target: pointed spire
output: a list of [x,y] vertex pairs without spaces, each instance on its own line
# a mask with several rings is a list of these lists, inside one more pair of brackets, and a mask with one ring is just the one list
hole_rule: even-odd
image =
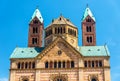
[[41,23],[43,23],[43,19],[41,14],[38,8],[38,5],[36,9],[34,12],[30,21],[31,22],[36,16],[38,18]]
[[92,13],[87,3],[86,9],[83,16],[82,21],[84,21],[84,19],[89,15],[95,22],[95,18]]

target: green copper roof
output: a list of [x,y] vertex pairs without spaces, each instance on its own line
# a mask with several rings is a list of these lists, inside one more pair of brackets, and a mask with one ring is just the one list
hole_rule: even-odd
[[84,56],[110,56],[109,50],[108,50],[107,46],[83,46],[79,47],[79,52]]
[[89,7],[87,7],[84,13],[84,15],[82,19],[83,22],[88,15],[95,21],[95,18],[92,13]]
[[[22,48],[16,47],[12,54],[11,54],[10,58],[34,58],[39,54],[41,53],[44,48],[44,47],[39,48],[35,47]],[[108,50],[107,46],[81,46],[81,48],[80,46],[78,50],[80,53],[81,54],[84,56],[110,56],[109,50]]]
[[33,58],[37,56],[44,48],[44,47],[39,48],[35,47],[22,48],[16,47],[11,56],[9,57],[12,58]]
[[39,10],[40,9],[36,9],[33,14],[32,16],[32,20],[31,18],[30,23],[36,16],[38,18],[41,23],[43,23],[43,19],[41,14]]

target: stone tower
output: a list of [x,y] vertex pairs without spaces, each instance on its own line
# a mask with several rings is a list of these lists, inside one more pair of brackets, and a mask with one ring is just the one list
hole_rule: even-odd
[[68,19],[64,17],[62,15],[56,19],[53,19],[51,24],[45,29],[46,36],[45,37],[45,44],[46,46],[53,41],[59,36],[60,36],[65,39],[69,44],[70,42],[70,46],[71,45],[76,48],[77,48],[78,44],[78,30],[76,26],[72,24],[72,22]]
[[42,42],[43,35],[43,32],[44,28],[42,15],[41,14],[39,10],[37,9],[36,9],[33,14],[31,21],[30,19],[29,28],[29,32],[28,43],[28,47],[42,47],[43,40]]
[[89,7],[87,5],[86,11],[85,9],[84,15],[82,19],[82,45],[85,46],[96,46],[96,36],[95,23],[95,21],[96,23],[95,18],[92,13]]

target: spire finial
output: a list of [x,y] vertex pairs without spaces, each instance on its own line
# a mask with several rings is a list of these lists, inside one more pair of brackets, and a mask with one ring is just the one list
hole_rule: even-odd
[[86,6],[88,8],[89,7],[88,2]]
[[36,8],[37,9],[40,7],[37,5]]

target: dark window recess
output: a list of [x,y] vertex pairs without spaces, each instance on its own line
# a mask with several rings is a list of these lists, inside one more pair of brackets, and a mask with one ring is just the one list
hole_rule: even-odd
[[74,61],[71,61],[71,68],[74,68]]
[[57,68],[57,62],[54,62],[54,68]]
[[91,26],[87,26],[86,29],[87,32],[91,32]]
[[92,61],[92,67],[94,67],[94,61]]
[[58,68],[61,68],[61,62],[58,62]]
[[92,37],[90,36],[91,37],[87,37],[87,41],[88,43],[92,43]]
[[32,63],[32,68],[35,68],[35,62]]
[[34,24],[38,24],[38,20],[34,20],[33,22]]
[[99,61],[99,67],[102,67],[102,61]]
[[45,63],[45,68],[48,68],[48,62]]
[[18,67],[19,70],[21,66],[20,67],[20,62],[19,62],[17,67]]
[[25,69],[29,68],[28,67],[28,63],[26,61],[25,65]]
[[63,68],[65,68],[65,62],[63,62]]
[[90,37],[90,43],[92,43],[92,37]]
[[37,44],[37,38],[32,38],[32,44]]
[[87,61],[84,62],[84,67],[87,67]]

